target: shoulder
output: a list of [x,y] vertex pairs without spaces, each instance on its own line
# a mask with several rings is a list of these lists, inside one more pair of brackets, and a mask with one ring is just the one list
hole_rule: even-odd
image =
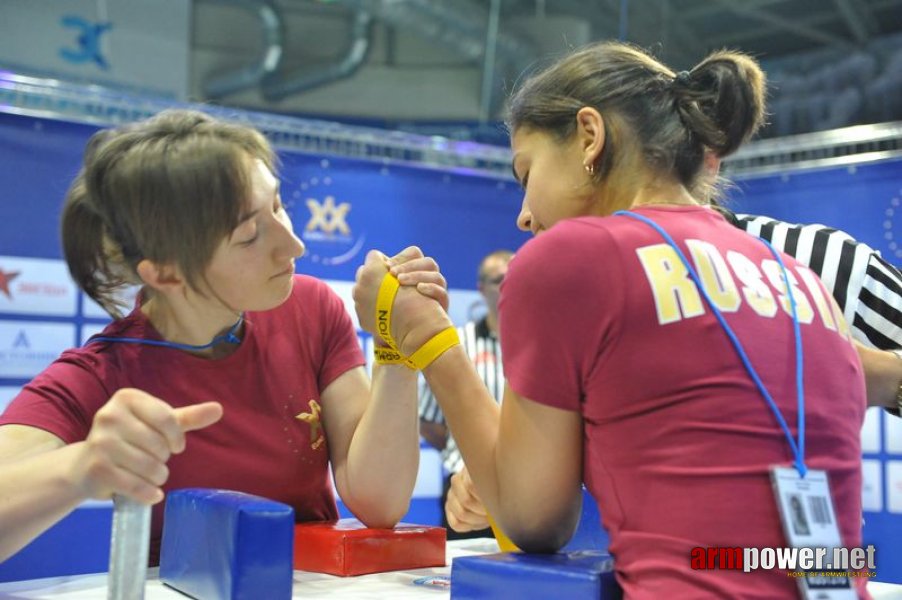
[[[294,278],[294,282],[289,300],[285,304],[296,308],[301,306],[306,310],[327,310],[343,305],[344,301],[334,288],[324,281],[311,276],[296,274]],[[350,295],[350,285],[348,293]]]
[[558,257],[576,254],[585,254],[588,250],[604,243],[610,239],[606,233],[611,229],[611,219],[596,217],[581,217],[561,221],[548,230],[543,232],[526,242],[516,253],[514,259],[522,264],[529,262],[540,262]]
[[293,319],[299,323],[306,323],[306,327],[316,326],[327,329],[337,323],[343,327],[350,322],[350,313],[353,309],[353,301],[351,297],[351,290],[352,284],[348,282],[338,282],[342,288],[338,291],[328,283],[314,277],[306,275],[295,275],[292,289],[289,299],[274,311],[268,311],[275,320]]
[[596,286],[604,279],[606,270],[600,271],[600,257],[612,255],[609,251],[615,243],[610,231],[611,225],[609,218],[587,217],[562,221],[530,240],[517,252],[511,261],[503,286],[506,294],[532,298],[551,294],[557,297],[560,292],[573,292]]

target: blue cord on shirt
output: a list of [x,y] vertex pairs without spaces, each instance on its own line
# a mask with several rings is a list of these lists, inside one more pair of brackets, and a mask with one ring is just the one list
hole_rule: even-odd
[[628,211],[613,212],[614,215],[625,216],[645,223],[657,231],[674,250],[727,335],[737,352],[740,359],[767,403],[786,437],[795,458],[795,468],[803,479],[808,470],[804,462],[804,448],[805,426],[803,368],[803,354],[797,308],[788,276],[787,270],[779,254],[770,243],[763,239],[759,238],[768,248],[780,266],[791,308],[796,356],[797,415],[798,425],[798,444],[793,438],[786,422],[768,391],[753,367],[742,345],[733,331],[729,326],[720,311],[714,304],[686,257],[669,234],[654,221],[644,216]]
[[90,338],[87,343],[98,342],[129,343],[168,347],[182,350],[193,351],[205,350],[221,343],[239,344],[241,340],[235,333],[244,321],[244,316],[242,312],[234,325],[225,333],[214,337],[209,343],[201,345],[195,345],[172,342],[164,340],[156,340],[126,337],[118,337],[98,336]]

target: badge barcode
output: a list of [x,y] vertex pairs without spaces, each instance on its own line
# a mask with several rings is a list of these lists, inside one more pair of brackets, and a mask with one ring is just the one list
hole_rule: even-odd
[[829,525],[831,522],[829,507],[827,500],[824,496],[812,496],[808,498],[810,507],[814,522],[820,525]]

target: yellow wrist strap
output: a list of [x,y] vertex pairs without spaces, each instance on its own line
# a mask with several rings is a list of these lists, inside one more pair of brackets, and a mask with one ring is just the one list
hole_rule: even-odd
[[411,369],[416,369],[415,365],[405,356],[401,352],[391,333],[391,322],[392,306],[400,284],[395,276],[390,273],[386,273],[380,285],[377,296],[376,305],[376,325],[377,335],[387,344],[388,348],[376,346],[374,350],[375,361],[379,364],[402,364]]
[[409,360],[398,351],[387,347],[380,347],[378,346],[374,348],[374,354],[376,363],[386,365],[401,364],[410,367]]
[[390,273],[386,273],[380,285],[377,296],[376,303],[376,331],[380,338],[391,348],[400,353],[399,349],[391,334],[391,320],[392,306],[400,285],[396,277]]
[[459,338],[455,328],[452,326],[445,329],[434,336],[410,356],[408,359],[414,366],[417,370],[423,370],[442,354],[454,346],[459,344]]
[[380,285],[376,301],[376,333],[390,347],[386,348],[374,347],[376,362],[380,364],[402,364],[414,370],[421,370],[425,368],[446,351],[455,345],[459,344],[459,339],[455,327],[449,327],[434,336],[409,357],[403,355],[391,334],[391,318],[393,302],[400,286],[397,278],[390,273],[386,273]]

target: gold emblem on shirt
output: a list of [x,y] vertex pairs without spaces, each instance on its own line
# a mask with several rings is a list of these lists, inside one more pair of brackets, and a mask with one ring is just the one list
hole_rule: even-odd
[[310,425],[310,430],[311,448],[315,450],[322,446],[325,440],[320,418],[321,408],[319,404],[312,398],[308,403],[311,412],[303,412],[297,415],[295,418]]

